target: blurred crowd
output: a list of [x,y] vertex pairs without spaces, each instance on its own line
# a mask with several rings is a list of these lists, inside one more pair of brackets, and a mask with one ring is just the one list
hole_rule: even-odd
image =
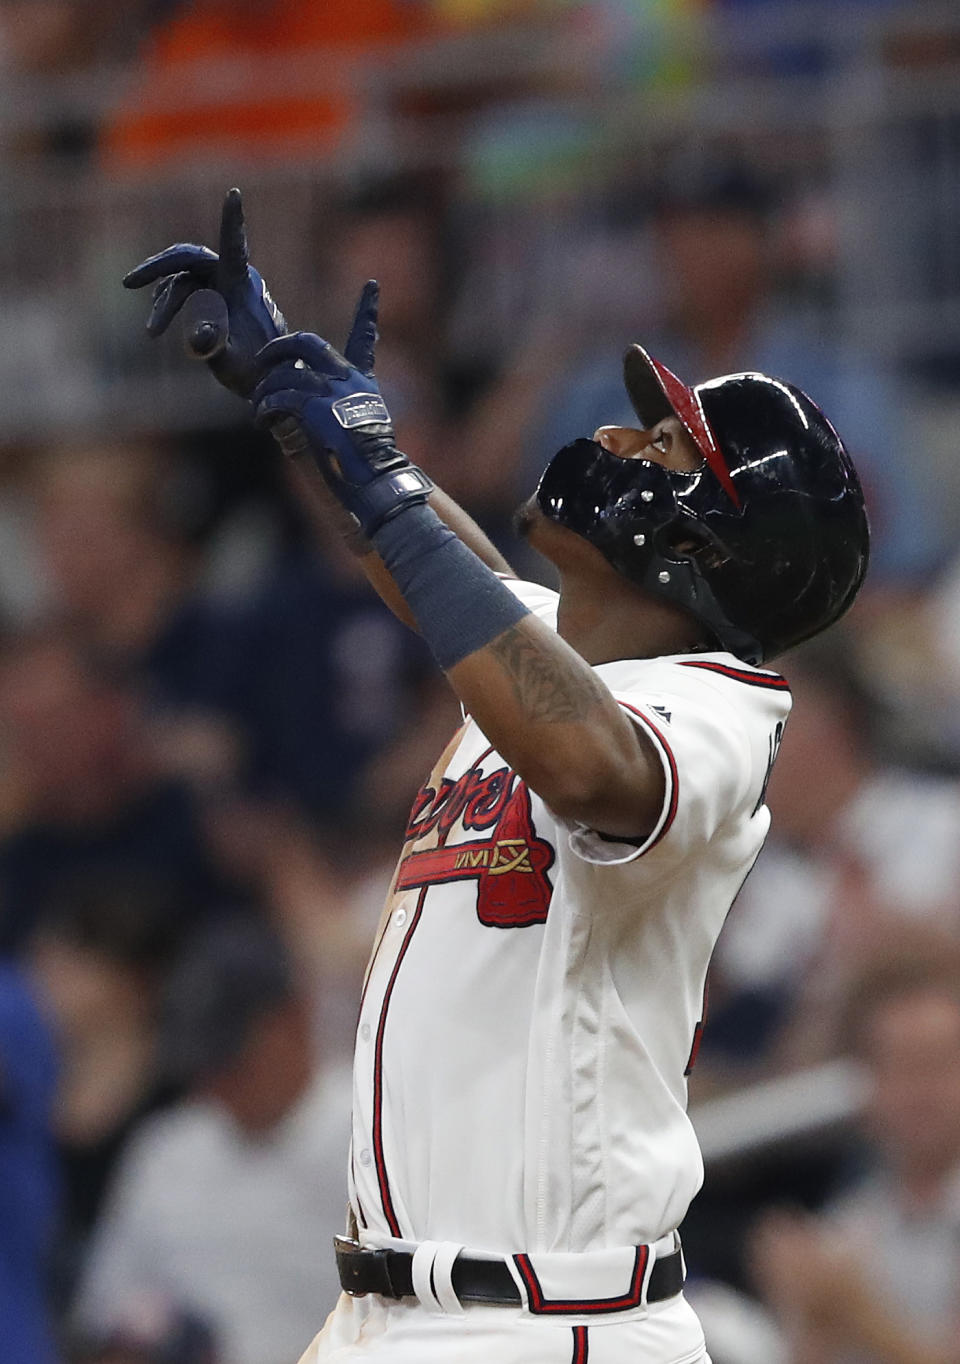
[[[251,173],[251,246],[288,318],[341,339],[358,288],[375,274],[384,291],[378,369],[402,447],[473,513],[522,574],[549,581],[548,566],[511,538],[511,515],[556,447],[605,423],[631,423],[618,356],[635,338],[690,382],[749,367],[790,378],[821,403],[855,454],[874,527],[872,565],[864,596],[833,635],[780,661],[796,700],[768,791],[774,830],[732,913],[711,974],[709,1020],[690,1092],[696,1107],[849,1057],[857,1078],[843,1121],[779,1139],[717,1173],[689,1217],[686,1258],[716,1364],[949,1364],[960,1332],[960,717],[960,482],[941,476],[954,433],[934,432],[913,374],[882,361],[830,324],[839,206],[829,179],[797,176],[761,142],[686,128],[653,160],[636,130],[597,164],[598,133],[582,115],[593,82],[673,100],[710,65],[700,27],[709,9],[764,11],[763,0],[651,3],[586,0],[334,0],[133,0],[119,8],[56,0],[0,0],[0,60],[11,98],[0,126],[0,170],[13,198],[37,175],[97,189],[141,177],[202,190],[209,229],[234,169]],[[370,593],[350,553],[329,539],[237,399],[192,423],[186,361],[146,340],[139,311],[111,301],[131,257],[95,265],[114,325],[84,375],[27,328],[12,349],[40,356],[35,387],[0,401],[0,1334],[9,1364],[280,1364],[297,1359],[335,1295],[330,1237],[343,1226],[351,1035],[363,970],[411,799],[458,720],[458,707],[421,646]],[[320,212],[307,192],[295,216],[257,175],[280,160],[335,186]],[[829,69],[808,31],[753,54],[765,75]],[[454,146],[405,166],[388,134],[401,125],[428,139],[439,117]],[[109,420],[82,387],[119,370],[134,410]],[[138,376],[168,369],[179,415],[136,404]],[[194,228],[136,219],[123,241],[147,252]],[[918,34],[894,56],[935,69],[958,49]],[[937,402],[960,404],[960,354],[942,349]],[[459,73],[445,59],[479,34],[491,58]],[[310,279],[283,260],[293,218]],[[67,420],[5,421],[7,411],[50,412],[55,394]],[[40,284],[29,272],[16,280],[27,319]],[[22,229],[18,260],[46,248]]]

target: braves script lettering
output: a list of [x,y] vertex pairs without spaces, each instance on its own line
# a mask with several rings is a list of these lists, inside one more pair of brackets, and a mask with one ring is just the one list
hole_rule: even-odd
[[[436,790],[425,786],[417,796],[406,831],[406,839],[415,845],[402,862],[395,885],[398,891],[473,878],[477,880],[477,914],[482,924],[499,927],[519,927],[545,922],[552,890],[546,873],[554,861],[554,849],[534,832],[530,798],[526,785],[506,766],[484,775],[479,768],[471,768],[455,781],[444,779]],[[447,846],[447,838],[458,825],[465,831],[491,831],[483,838]],[[415,846],[436,829],[438,845],[423,849]]]

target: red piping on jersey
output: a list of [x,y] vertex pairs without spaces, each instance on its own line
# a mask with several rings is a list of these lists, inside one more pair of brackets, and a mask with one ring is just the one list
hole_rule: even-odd
[[[372,952],[363,983],[360,1000],[359,1013],[362,1011],[373,970],[373,966],[390,924],[390,916],[387,915]],[[401,854],[387,898],[389,900],[397,892],[399,875],[405,860]],[[479,767],[489,754],[494,751],[491,744],[480,756],[473,765],[474,769]],[[446,835],[441,835],[439,839],[440,845],[445,842]],[[423,795],[423,787],[417,796]],[[437,793],[433,792],[434,800]],[[416,838],[415,832],[412,839]]]
[[[399,1239],[401,1232],[392,1202],[383,1148],[382,1079],[382,1060],[386,1018],[390,1000],[402,961],[421,916],[428,887],[423,885],[418,898],[416,908],[405,938],[400,948],[384,993],[376,1037],[374,1063],[373,1128],[372,1136],[375,1165],[383,1210],[392,1234]],[[374,948],[361,996],[361,1012],[372,973],[372,968],[386,934],[392,916],[388,915],[379,939]],[[490,744],[472,766],[477,768],[494,749]],[[397,874],[389,894],[396,892]]]
[[512,1257],[527,1289],[529,1311],[534,1314],[599,1314],[627,1310],[641,1305],[645,1272],[649,1256],[649,1245],[640,1245],[635,1248],[635,1260],[630,1286],[626,1294],[608,1299],[580,1300],[547,1300],[527,1254],[517,1254]]
[[652,732],[658,741],[668,761],[671,782],[670,801],[667,815],[659,832],[651,844],[644,850],[644,854],[652,850],[661,840],[671,827],[677,811],[679,790],[678,770],[675,758],[669,745],[664,736],[654,723],[641,711],[624,701],[619,701],[620,705],[638,717]]
[[588,1328],[584,1326],[577,1326],[572,1328],[573,1332],[573,1347],[572,1364],[587,1364],[589,1347],[588,1338]]
[[383,1150],[382,1095],[382,1057],[386,1018],[392,992],[402,961],[421,916],[426,892],[425,887],[420,894],[414,914],[399,952],[384,994],[376,1039],[374,1064],[373,1142],[375,1164],[383,1209],[392,1235],[400,1239],[401,1230],[393,1207]]
[[709,671],[749,685],[782,691],[790,691],[789,682],[781,675],[774,673],[761,673],[733,668],[723,664],[706,661],[682,660],[678,665]]

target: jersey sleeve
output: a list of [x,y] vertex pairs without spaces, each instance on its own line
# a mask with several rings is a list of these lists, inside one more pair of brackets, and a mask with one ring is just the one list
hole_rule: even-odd
[[[643,863],[644,875],[668,874],[679,862],[701,850],[724,833],[736,844],[738,826],[756,816],[767,819],[762,797],[790,705],[789,690],[775,674],[758,674],[730,666],[726,673],[704,675],[687,661],[659,659],[602,665],[595,669],[658,755],[664,773],[664,798],[658,819],[647,837],[630,842],[578,824],[569,828],[569,848],[578,859],[595,864]],[[739,682],[734,674],[741,672],[752,680]],[[770,683],[753,681],[753,677],[770,677]]]

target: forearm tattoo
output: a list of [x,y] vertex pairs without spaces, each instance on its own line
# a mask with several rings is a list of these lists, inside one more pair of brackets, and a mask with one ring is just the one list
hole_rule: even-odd
[[488,646],[501,662],[511,681],[517,699],[525,713],[526,719],[534,723],[568,723],[583,720],[602,706],[607,695],[606,690],[585,663],[582,671],[569,674],[557,660],[554,652],[520,626],[514,624]]

